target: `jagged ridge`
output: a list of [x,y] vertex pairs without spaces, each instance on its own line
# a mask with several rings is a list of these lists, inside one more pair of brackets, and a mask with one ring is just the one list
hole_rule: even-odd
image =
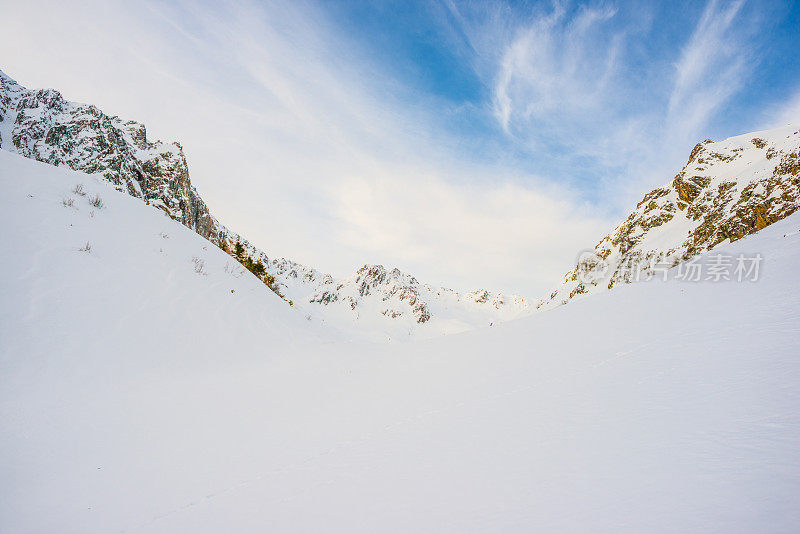
[[565,275],[561,284],[536,305],[540,309],[561,305],[578,296],[608,289],[619,283],[627,283],[654,274],[659,270],[675,266],[723,243],[735,241],[755,232],[791,214],[800,207],[800,129],[788,126],[773,130],[736,136],[717,143],[707,139],[694,147],[687,163],[669,184],[649,192],[626,219],[600,241],[592,251],[582,254],[575,268]]
[[216,241],[220,224],[210,216],[208,208],[191,185],[186,160],[181,147],[178,143],[149,142],[147,138],[145,126],[134,121],[126,121],[106,115],[95,106],[66,101],[59,92],[51,89],[33,91],[25,89],[0,71],[0,148],[43,162],[89,173],[98,173],[118,189],[152,204],[204,237]]

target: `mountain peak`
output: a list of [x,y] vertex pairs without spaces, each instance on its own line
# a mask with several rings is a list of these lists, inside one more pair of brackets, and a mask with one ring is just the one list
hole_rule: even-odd
[[671,182],[646,194],[631,214],[591,250],[583,252],[575,268],[564,276],[562,283],[537,304],[537,308],[548,308],[565,303],[575,297],[609,289],[618,283],[627,283],[650,276],[690,259],[723,243],[736,241],[790,215],[800,207],[800,128],[796,125],[757,133],[741,135],[716,142],[705,140],[694,147],[686,164]]

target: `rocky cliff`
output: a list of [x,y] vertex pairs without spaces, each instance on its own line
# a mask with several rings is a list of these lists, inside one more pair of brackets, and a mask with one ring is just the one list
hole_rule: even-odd
[[27,90],[0,71],[0,148],[43,162],[84,172],[100,174],[119,190],[150,203],[206,238],[216,241],[219,224],[211,216],[206,205],[191,185],[187,163],[180,144],[147,140],[145,125],[105,114],[95,106],[68,102],[56,90]]
[[737,136],[718,142],[707,140],[695,145],[686,164],[671,182],[646,194],[630,215],[592,249],[582,253],[574,269],[567,273],[559,285],[536,305],[540,309],[561,305],[576,297],[609,289],[620,283],[626,283],[651,276],[692,258],[722,243],[735,241],[755,232],[793,213],[800,205],[800,128],[795,126]]

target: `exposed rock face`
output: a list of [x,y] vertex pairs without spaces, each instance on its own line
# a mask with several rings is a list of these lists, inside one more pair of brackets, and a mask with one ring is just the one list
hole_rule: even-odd
[[705,141],[695,146],[686,165],[670,183],[647,194],[630,215],[591,250],[583,254],[574,269],[566,274],[561,284],[537,304],[537,308],[547,308],[563,304],[576,296],[612,288],[616,284],[634,281],[634,277],[648,276],[687,260],[724,242],[734,241],[759,230],[791,214],[800,207],[800,129],[796,126],[734,137],[720,142]]
[[416,322],[421,324],[427,322],[431,317],[427,303],[421,300],[420,295],[421,286],[415,278],[396,269],[388,271],[381,265],[365,265],[356,272],[353,276],[337,282],[330,287],[312,296],[308,302],[327,305],[339,302],[345,302],[352,310],[356,310],[360,303],[366,298],[379,298],[384,305],[381,314],[392,318],[396,318],[407,314],[414,318]]
[[414,277],[397,269],[388,270],[381,265],[365,265],[353,275],[327,285],[310,297],[309,302],[343,309],[358,317],[364,312],[374,315],[373,309],[382,315],[393,319],[402,318],[407,323],[425,324],[435,318],[457,318],[461,323],[477,326],[518,317],[528,310],[528,303],[521,297],[514,295],[508,296],[483,290],[463,294],[446,288],[437,288],[421,283]]
[[[28,90],[0,71],[0,148],[43,162],[101,176],[118,190],[147,202],[212,242],[229,250],[236,241],[241,242],[247,255],[265,265],[267,273],[275,278],[274,288],[278,293],[298,307],[324,318],[345,309],[350,320],[360,321],[387,318],[398,322],[412,320],[414,325],[427,327],[434,317],[444,320],[459,317],[448,325],[448,331],[457,331],[514,317],[527,308],[527,303],[520,297],[507,297],[482,290],[464,295],[442,288],[434,289],[397,270],[387,271],[381,266],[365,266],[352,276],[336,281],[330,275],[284,258],[273,258],[216,220],[191,183],[187,163],[180,144],[148,140],[145,125],[107,115],[94,106],[66,101],[57,90]],[[374,324],[362,328],[375,328]]]
[[55,90],[27,90],[0,72],[0,148],[56,166],[65,166],[78,171],[101,175],[119,190],[149,202],[204,237],[216,240],[217,223],[212,218],[207,207],[191,185],[187,164],[181,146],[177,143],[151,142],[147,140],[145,126],[133,121],[126,121],[105,114],[95,106],[68,102]]

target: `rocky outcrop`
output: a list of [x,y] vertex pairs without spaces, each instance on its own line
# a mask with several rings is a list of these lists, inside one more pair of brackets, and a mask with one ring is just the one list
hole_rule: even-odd
[[212,218],[206,205],[191,185],[186,159],[179,144],[147,140],[145,125],[107,115],[94,106],[66,101],[57,90],[27,90],[0,72],[0,148],[46,163],[92,174],[99,174],[119,190],[141,199],[161,209],[167,214],[206,238],[217,241],[218,223]]
[[528,310],[528,303],[521,297],[514,295],[508,296],[483,290],[463,294],[446,288],[437,288],[421,283],[414,277],[395,268],[390,270],[381,265],[364,265],[353,275],[329,284],[310,297],[309,302],[326,306],[336,306],[352,312],[357,318],[363,310],[377,306],[379,314],[394,319],[401,318],[422,325],[435,318],[434,308],[445,308],[454,315],[462,316],[478,310],[481,317],[476,325],[487,324],[518,316]]
[[796,127],[785,128],[734,137],[720,142],[705,141],[694,146],[686,165],[669,184],[649,192],[630,215],[592,249],[582,253],[574,269],[566,274],[561,284],[536,305],[540,309],[561,305],[578,296],[609,289],[620,283],[627,283],[655,274],[692,258],[722,243],[735,241],[755,232],[791,214],[800,207],[800,130]]
[[341,280],[310,297],[309,302],[327,305],[343,303],[354,312],[364,300],[380,300],[382,308],[379,313],[393,319],[406,315],[414,318],[415,323],[424,324],[431,316],[427,303],[420,299],[420,285],[414,277],[403,273],[398,269],[387,270],[381,265],[365,265],[352,276]]

